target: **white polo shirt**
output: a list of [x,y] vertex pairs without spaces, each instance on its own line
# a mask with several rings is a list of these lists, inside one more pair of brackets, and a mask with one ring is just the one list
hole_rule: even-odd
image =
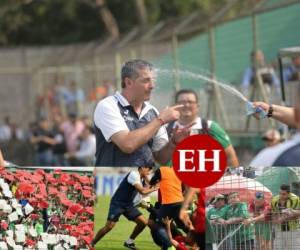
[[[94,120],[95,124],[101,131],[107,142],[110,142],[112,135],[121,131],[130,131],[125,121],[120,112],[118,105],[118,101],[123,106],[130,106],[129,102],[117,91],[116,94],[108,97],[100,101],[97,106],[94,113]],[[154,136],[153,139],[154,140],[152,148],[153,152],[159,151],[162,147],[168,143],[168,136],[166,130],[163,125]],[[145,104],[140,115],[138,116],[140,120],[149,110],[153,109],[159,114],[156,108],[148,102],[145,102]]]
[[[94,114],[94,121],[96,128],[97,151],[96,154],[96,165],[108,164],[117,165],[117,162],[124,164],[123,166],[127,166],[131,161],[134,164],[143,164],[149,162],[149,152],[156,152],[163,148],[168,142],[168,137],[166,129],[163,125],[152,138],[150,143],[151,145],[149,149],[147,149],[143,146],[132,154],[128,154],[128,156],[124,153],[111,142],[112,135],[121,131],[132,131],[146,125],[152,121],[159,113],[156,108],[149,103],[145,101],[141,112],[138,116],[133,110],[126,98],[116,91],[116,94],[108,97],[100,101],[97,105]],[[148,159],[143,162],[138,160],[145,156]],[[135,167],[140,165],[131,165]]]

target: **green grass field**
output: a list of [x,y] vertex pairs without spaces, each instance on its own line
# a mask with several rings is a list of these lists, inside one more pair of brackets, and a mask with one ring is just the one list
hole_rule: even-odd
[[[98,243],[95,247],[96,250],[121,250],[128,249],[123,246],[123,242],[128,238],[132,231],[135,225],[135,223],[127,220],[124,216],[121,216],[119,221],[113,229],[100,241]],[[98,201],[95,207],[95,231],[97,231],[105,224],[108,212],[109,207],[110,197],[106,196],[99,196]],[[137,238],[135,242],[138,249],[145,250],[160,250],[153,242],[148,228],[145,229]],[[140,211],[144,212],[146,218],[148,218],[148,213],[145,209],[140,209]]]

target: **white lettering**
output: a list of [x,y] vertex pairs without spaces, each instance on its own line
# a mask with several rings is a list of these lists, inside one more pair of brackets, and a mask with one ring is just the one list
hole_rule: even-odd
[[[179,170],[177,171],[182,172],[191,172],[195,171],[195,167],[194,165],[192,169],[187,169],[186,166],[186,162],[192,162],[193,164],[193,160],[194,150],[178,150],[179,152]],[[192,153],[192,157],[191,158],[187,158],[187,153]]]
[[220,167],[219,161],[220,155],[220,151],[222,150],[212,150],[213,152],[213,158],[206,158],[205,155],[206,150],[198,150],[199,156],[199,167],[198,172],[206,172],[205,163],[206,162],[213,162],[213,168],[212,172],[219,172],[221,171],[219,167]]

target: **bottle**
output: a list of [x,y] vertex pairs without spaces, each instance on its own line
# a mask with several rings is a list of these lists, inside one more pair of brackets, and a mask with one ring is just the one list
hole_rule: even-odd
[[247,100],[246,105],[247,116],[251,115],[258,114],[259,119],[265,119],[263,118],[267,117],[267,112],[265,111],[260,107],[254,107],[253,103],[249,101],[248,102]]

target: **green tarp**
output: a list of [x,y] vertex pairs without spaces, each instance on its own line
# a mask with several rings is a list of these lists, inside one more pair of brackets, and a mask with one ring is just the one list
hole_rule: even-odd
[[258,181],[261,183],[265,186],[271,191],[273,195],[277,195],[279,192],[281,183],[282,184],[290,184],[291,186],[291,191],[296,193],[296,189],[294,192],[292,183],[299,182],[300,180],[296,173],[292,168],[286,167],[272,167],[266,171],[260,176],[254,179]]
[[[216,61],[216,76],[233,84],[240,85],[242,75],[245,69],[249,64],[249,56],[253,47],[252,42],[252,20],[250,16],[221,24],[215,27]],[[277,63],[276,59],[279,49],[286,47],[299,46],[300,40],[299,24],[300,22],[300,4],[296,3],[288,6],[258,14],[256,18],[257,22],[257,30],[258,46],[265,52],[266,61],[270,62]],[[186,42],[182,43],[178,48],[178,62],[180,69],[190,70],[195,73],[209,73],[210,66],[209,53],[208,33],[203,33]],[[173,54],[168,54],[162,56],[154,61],[155,65],[164,68],[173,68]],[[160,91],[166,90],[170,91],[174,86],[174,79],[171,74],[167,77],[162,77],[158,80]],[[180,79],[181,87],[198,88],[205,85],[198,81],[186,78]],[[279,0],[267,1],[268,5],[272,5],[272,1],[278,2]]]

